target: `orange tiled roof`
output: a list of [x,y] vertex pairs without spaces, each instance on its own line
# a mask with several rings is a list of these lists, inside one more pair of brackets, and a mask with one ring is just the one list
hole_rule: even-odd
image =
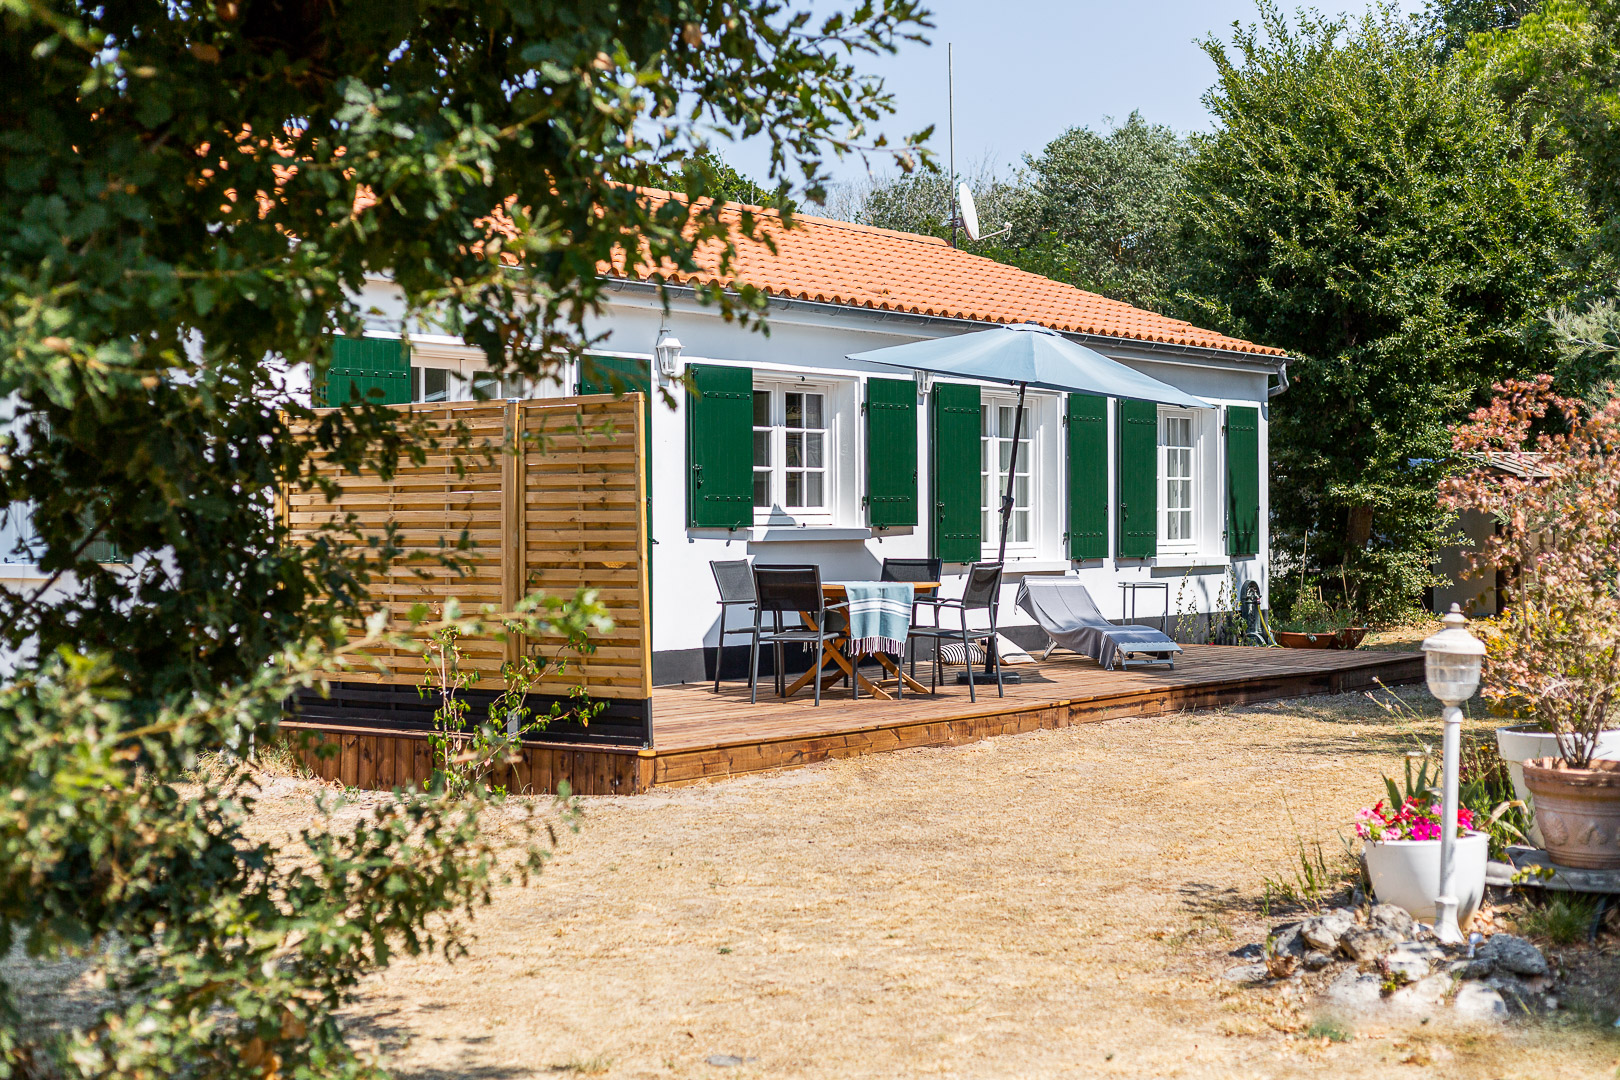
[[[949,246],[941,239],[797,214],[792,229],[783,229],[774,211],[754,210],[766,220],[761,229],[772,237],[777,250],[774,254],[762,243],[739,239],[731,274],[707,270],[691,275],[664,266],[662,276],[669,284],[750,284],[775,296],[888,311],[999,323],[1036,322],[1059,331],[1280,357],[1284,351],[1198,328],[1186,321],[1166,317]],[[722,213],[735,219],[743,208],[732,203]],[[651,271],[638,271],[636,277],[651,278]]]

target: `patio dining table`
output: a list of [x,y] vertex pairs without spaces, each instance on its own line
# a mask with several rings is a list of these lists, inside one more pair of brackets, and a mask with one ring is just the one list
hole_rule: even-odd
[[[829,683],[847,675],[853,678],[860,689],[881,700],[891,700],[895,697],[859,672],[859,661],[868,655],[874,656],[884,670],[897,677],[899,685],[923,694],[930,693],[928,688],[905,673],[899,660],[883,652],[864,653],[854,656],[849,655],[850,639],[847,628],[835,638],[829,640],[824,647],[824,661],[839,670],[824,673]],[[828,605],[844,603],[848,595],[847,585],[885,584],[893,586],[894,582],[826,581],[822,585],[824,600]],[[809,684],[818,669],[813,667],[787,687],[784,696],[789,698]],[[914,595],[938,591],[940,582],[910,582]],[[806,625],[813,625],[813,612],[800,612]]]

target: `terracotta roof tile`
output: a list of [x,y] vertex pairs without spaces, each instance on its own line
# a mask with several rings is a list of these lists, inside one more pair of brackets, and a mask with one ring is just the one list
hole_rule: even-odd
[[[1201,329],[1186,321],[1166,317],[948,246],[941,239],[796,214],[794,228],[784,229],[772,211],[757,211],[767,220],[762,230],[771,236],[777,249],[774,254],[762,243],[739,239],[732,274],[722,275],[710,269],[692,275],[665,268],[662,275],[670,284],[750,284],[775,296],[888,311],[998,323],[1036,322],[1059,331],[1280,357],[1284,351]],[[739,217],[742,207],[730,205],[722,213]],[[715,251],[710,266],[719,265]]]

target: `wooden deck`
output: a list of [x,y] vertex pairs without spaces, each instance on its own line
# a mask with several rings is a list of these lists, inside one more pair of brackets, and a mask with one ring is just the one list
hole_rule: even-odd
[[[934,697],[909,694],[902,700],[853,699],[841,685],[826,692],[817,708],[808,690],[788,701],[775,698],[768,683],[761,684],[761,702],[751,706],[746,684],[723,683],[719,695],[709,685],[654,688],[652,702],[654,744],[651,749],[525,744],[522,759],[505,780],[515,791],[549,792],[564,778],[577,794],[633,794],[658,786],[696,782],[903,748],[958,745],[996,736],[1130,716],[1145,716],[1211,707],[1422,681],[1422,654],[1189,646],[1173,670],[1149,668],[1110,673],[1088,659],[1061,652],[1041,664],[1014,667],[1024,678],[998,699],[994,685],[978,687],[978,703],[969,702],[968,687],[951,684]],[[319,774],[352,786],[385,788],[419,779],[427,759],[425,734],[322,726],[317,737],[340,745],[336,756],[308,759]],[[928,682],[927,665],[918,665],[919,679]]]

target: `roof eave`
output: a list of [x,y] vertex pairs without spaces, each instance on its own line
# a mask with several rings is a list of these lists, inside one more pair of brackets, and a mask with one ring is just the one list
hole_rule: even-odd
[[[1059,330],[1070,340],[1093,347],[1104,344],[1116,348],[1134,348],[1157,354],[1169,354],[1189,359],[1240,365],[1272,374],[1278,374],[1290,359],[1287,354],[1259,353],[1159,341],[1150,339]],[[833,303],[771,294],[768,302],[772,307],[813,311],[831,316],[852,316],[867,320],[977,329],[983,329],[1006,324],[993,321],[895,311],[863,305]],[[610,276],[605,279],[613,291],[656,295],[660,288],[659,283],[633,278]],[[696,288],[687,285],[665,284],[661,287],[672,295],[696,300]]]

